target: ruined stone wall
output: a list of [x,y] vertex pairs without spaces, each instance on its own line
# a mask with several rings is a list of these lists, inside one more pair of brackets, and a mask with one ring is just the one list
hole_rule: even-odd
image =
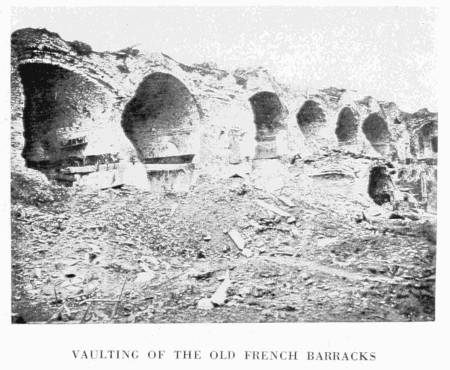
[[[119,152],[121,160],[126,162],[173,155],[194,154],[196,169],[220,176],[227,174],[224,169],[251,161],[258,151],[258,140],[276,137],[272,149],[281,157],[289,160],[298,155],[305,157],[325,149],[339,148],[389,160],[401,160],[437,156],[437,115],[427,111],[412,114],[401,112],[395,104],[379,101],[371,97],[361,97],[357,92],[334,88],[324,89],[304,94],[281,85],[264,69],[225,71],[208,64],[187,66],[159,53],[145,55],[137,49],[130,48],[115,52],[95,52],[86,44],[79,42],[66,42],[56,34],[45,30],[23,29],[12,34],[12,146],[13,168],[24,166],[21,154],[32,160],[55,160],[68,156],[81,156]],[[277,104],[263,104],[265,109],[255,109],[254,97],[266,91]],[[72,151],[62,148],[67,141],[86,136],[87,145]],[[24,86],[27,99],[24,103],[21,94]],[[260,130],[258,124],[266,121],[270,123]],[[272,123],[278,128],[269,133]],[[27,143],[23,140],[24,130]]]
[[14,51],[12,51],[11,72],[11,122],[10,126],[11,130],[11,167],[16,169],[25,168],[25,163],[21,154],[25,144],[23,132],[24,131],[23,122],[23,113],[24,105],[23,90],[17,66],[17,59]]
[[[25,98],[25,106],[23,120],[24,126],[25,144],[23,155],[27,161],[39,162],[44,161],[55,162],[71,156],[83,156],[109,153],[120,150],[114,146],[115,139],[112,133],[116,112],[111,105],[111,98],[106,90],[79,74],[64,69],[60,67],[46,64],[24,64],[19,67]],[[85,140],[85,144],[70,147],[70,140],[81,139]]]

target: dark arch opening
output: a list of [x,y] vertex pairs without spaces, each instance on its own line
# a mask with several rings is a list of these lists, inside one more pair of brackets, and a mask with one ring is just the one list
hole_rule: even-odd
[[256,126],[257,134],[257,139],[264,139],[264,137],[275,134],[280,129],[284,126],[283,121],[286,115],[286,108],[284,107],[277,94],[272,92],[264,91],[263,92],[259,92],[253,95],[249,100],[251,104],[254,115],[254,122]]
[[433,136],[431,141],[432,147],[433,152],[436,153],[438,152],[438,138],[437,136]]
[[325,111],[322,106],[318,102],[311,100],[307,100],[302,106],[296,116],[298,124],[301,130],[305,137],[310,137],[315,136],[320,129],[326,122],[326,116]]
[[96,124],[104,124],[104,112],[108,111],[109,104],[108,99],[103,88],[82,75],[55,65],[40,63],[31,63],[18,66],[25,98],[23,119],[25,143],[22,155],[25,159],[28,167],[44,170],[61,166],[66,164],[70,165],[86,159],[84,153],[88,143],[87,132]]
[[381,205],[385,203],[389,203],[393,200],[394,184],[391,177],[388,173],[388,169],[384,166],[379,166],[372,168],[370,173],[368,190],[369,196],[373,199],[376,204]]
[[200,119],[200,113],[195,99],[186,86],[178,79],[171,74],[156,72],[145,77],[138,87],[134,96],[127,104],[122,116],[122,126],[126,135],[133,144],[141,160],[145,163],[182,163],[191,162],[198,149],[195,139]]
[[344,107],[339,114],[337,122],[337,126],[335,132],[339,142],[343,144],[352,144],[356,143],[357,139],[358,127],[358,114],[349,107]]
[[419,129],[418,136],[419,149],[422,155],[426,156],[436,154],[438,149],[437,146],[438,142],[437,135],[437,126],[435,122],[429,122],[424,125]]
[[381,154],[388,154],[390,147],[390,134],[387,122],[381,117],[376,113],[371,113],[365,120],[362,127],[363,132],[375,150],[376,150]]
[[288,113],[286,108],[282,103],[277,94],[267,91],[263,91],[255,94],[249,98],[250,103],[254,114],[254,121],[256,128],[256,134],[255,139],[259,144],[256,149],[256,158],[273,158],[278,156],[276,148],[276,136],[279,131],[285,127],[284,119],[285,119]]

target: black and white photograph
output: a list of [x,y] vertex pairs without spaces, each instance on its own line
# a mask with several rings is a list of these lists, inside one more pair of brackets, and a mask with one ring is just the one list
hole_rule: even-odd
[[160,7],[141,8],[111,7],[12,8],[11,15],[10,51],[11,105],[10,132],[11,320],[12,324],[114,324],[359,322],[426,322],[435,320],[438,130],[436,8],[420,7]]

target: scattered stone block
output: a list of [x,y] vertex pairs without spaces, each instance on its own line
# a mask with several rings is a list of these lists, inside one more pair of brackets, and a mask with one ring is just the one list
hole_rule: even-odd
[[270,211],[271,212],[276,214],[282,217],[291,217],[291,215],[290,214],[275,206],[267,203],[259,199],[258,199],[254,201],[256,202],[256,204],[263,208],[264,208]]
[[209,310],[213,308],[213,305],[210,299],[206,298],[203,298],[199,300],[197,304],[197,308],[200,309],[205,310]]
[[278,198],[282,203],[291,208],[294,207],[295,207],[295,205],[288,197],[284,196],[278,196]]
[[244,249],[246,244],[244,239],[242,237],[237,230],[233,229],[228,232],[228,234],[229,236],[237,248],[241,251]]
[[227,297],[227,291],[231,284],[229,273],[228,269],[225,275],[225,276],[225,277],[223,281],[216,291],[212,296],[210,300],[213,305],[220,306],[224,304]]

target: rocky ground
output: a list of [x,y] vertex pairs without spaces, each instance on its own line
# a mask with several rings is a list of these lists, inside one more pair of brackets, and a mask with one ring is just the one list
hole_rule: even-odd
[[377,207],[333,190],[333,186],[305,186],[300,164],[289,167],[289,176],[283,187],[271,192],[258,187],[246,176],[217,180],[202,175],[188,194],[159,196],[131,187],[102,190],[84,190],[44,185],[15,173],[12,179],[12,309],[15,321],[66,323],[131,322],[276,322],[301,321],[434,321],[435,243],[432,223],[423,217],[416,219],[390,219]]

